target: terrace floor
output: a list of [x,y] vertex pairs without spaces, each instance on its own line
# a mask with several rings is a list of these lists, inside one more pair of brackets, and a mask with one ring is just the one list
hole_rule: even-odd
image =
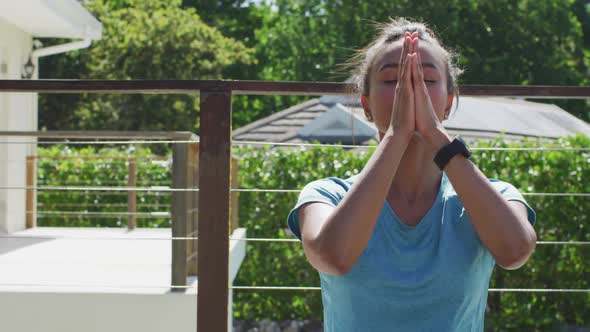
[[[161,294],[170,293],[171,271],[171,229],[136,229],[130,231],[124,228],[78,228],[38,227],[14,233],[0,239],[0,292],[58,292]],[[244,241],[231,240],[230,245],[230,266],[230,281],[237,274],[236,259],[241,263]],[[234,232],[234,238],[238,234],[245,237],[245,229],[239,229]],[[196,286],[197,278],[189,278],[189,284]],[[196,293],[196,288],[190,288],[186,293]]]

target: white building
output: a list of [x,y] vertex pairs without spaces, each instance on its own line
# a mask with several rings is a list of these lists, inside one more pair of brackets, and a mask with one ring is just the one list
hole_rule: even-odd
[[[38,72],[38,58],[46,56],[55,55],[90,46],[92,40],[100,39],[103,25],[87,11],[77,0],[1,0],[0,5],[0,79],[37,78]],[[0,131],[37,131],[37,94],[27,93],[0,93]],[[25,170],[26,156],[35,154],[36,145],[32,144],[0,144],[0,187],[22,187],[26,185]],[[25,229],[25,190],[0,190],[0,230],[9,233]],[[56,38],[75,39],[71,42],[51,47],[34,49],[33,42],[34,38]],[[0,137],[4,141],[34,141],[34,138]]]
[[[187,332],[196,330],[197,301],[195,286],[199,280],[194,276],[187,278],[187,284],[193,288],[171,292],[172,248],[171,229],[124,229],[86,228],[26,227],[26,192],[22,188],[26,186],[26,157],[36,154],[35,137],[0,137],[0,298],[1,331],[20,332],[44,331],[49,332],[83,331],[87,332],[110,331],[139,331],[143,332],[176,331]],[[0,0],[0,79],[37,79],[39,58],[88,47],[93,41],[101,38],[102,24],[95,18],[76,0]],[[15,131],[37,131],[37,94],[0,92],[0,132]],[[235,277],[245,254],[245,241],[232,240],[230,244],[230,285]],[[50,38],[73,39],[65,44],[43,48],[34,48],[34,38]],[[245,229],[238,229],[231,235],[235,238],[245,238]],[[228,324],[231,324],[231,290],[230,303]],[[19,142],[34,142],[28,145]]]

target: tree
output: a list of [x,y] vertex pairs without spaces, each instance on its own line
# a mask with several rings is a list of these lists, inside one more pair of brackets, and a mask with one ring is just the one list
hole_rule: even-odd
[[[103,39],[94,42],[90,49],[73,52],[63,56],[46,58],[41,65],[41,77],[53,78],[108,79],[220,79],[224,70],[237,63],[245,65],[253,62],[253,51],[240,42],[224,36],[217,30],[204,24],[192,8],[182,9],[180,0],[167,1],[163,0],[142,1],[138,0],[121,0],[117,1],[95,0],[88,5],[88,9],[103,23]],[[40,126],[49,129],[71,129],[150,130],[190,130],[198,132],[198,98],[190,95],[155,95],[88,94],[84,95],[45,95],[40,98]]]
[[[588,84],[589,52],[584,53],[583,32],[580,20],[584,17],[579,11],[580,4],[572,0],[521,1],[505,0],[492,1],[460,0],[442,1],[426,0],[422,1],[386,0],[365,1],[357,0],[325,1],[311,0],[276,0],[276,7],[265,25],[256,32],[258,65],[263,67],[259,78],[274,80],[343,80],[347,74],[339,72],[337,65],[344,62],[353,54],[353,50],[368,44],[374,33],[370,22],[384,22],[391,16],[406,16],[423,20],[438,31],[444,43],[455,49],[461,54],[460,61],[466,70],[461,82],[465,84],[534,84],[577,85]],[[590,120],[589,108],[581,101],[570,101],[561,104],[569,111],[583,119]]]

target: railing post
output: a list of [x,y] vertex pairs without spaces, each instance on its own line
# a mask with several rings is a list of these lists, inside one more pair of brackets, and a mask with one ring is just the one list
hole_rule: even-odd
[[[188,196],[186,191],[172,191],[172,237],[186,237],[187,235]],[[187,285],[187,240],[172,240],[172,275],[171,279],[172,285],[183,286]],[[188,143],[174,143],[173,148],[173,188],[178,189],[184,189],[188,188]],[[178,288],[172,288],[172,291],[184,291],[184,289]]]
[[[239,192],[231,192],[231,203],[230,218],[231,222],[230,227],[230,236],[233,232],[233,231],[239,227]],[[238,174],[239,168],[238,163],[238,159],[232,157],[231,166],[231,188],[239,188]]]
[[228,331],[229,261],[229,233],[231,138],[231,90],[211,91],[200,90],[200,144],[199,167],[199,217],[198,266],[199,274],[198,281],[197,330],[201,332],[208,331],[222,332]]
[[[198,191],[191,191],[189,194],[189,215],[188,228],[187,232],[190,237],[198,237],[198,208]],[[189,171],[190,179],[189,183],[191,188],[195,189],[198,188],[199,180],[198,174],[199,174],[198,162],[199,150],[199,143],[193,143],[189,145]],[[197,261],[198,253],[198,240],[189,240],[187,248],[188,253],[187,270],[188,275],[194,276],[198,275],[198,266]]]
[[34,188],[36,181],[36,164],[35,166],[36,156],[26,156],[26,187],[27,185],[26,194],[26,228],[32,228],[36,227],[36,192]]
[[[131,230],[135,229],[137,226],[137,222],[136,213],[137,209],[136,200],[137,192],[134,190],[128,190],[128,203],[127,201],[128,208],[128,229]],[[130,188],[135,188],[137,179],[137,171],[136,169],[137,161],[135,157],[128,157],[128,181],[127,186]]]

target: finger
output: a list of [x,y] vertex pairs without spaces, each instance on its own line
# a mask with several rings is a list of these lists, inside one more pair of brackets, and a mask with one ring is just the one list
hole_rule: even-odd
[[407,76],[407,73],[410,69],[408,65],[408,55],[412,49],[412,44],[413,44],[410,33],[406,32],[405,36],[403,40],[401,55],[400,54],[399,69],[397,89],[400,94],[404,87],[405,83],[403,78]]
[[412,77],[412,81],[414,89],[414,90],[418,95],[419,91],[416,91],[421,88],[419,75],[417,65],[417,55],[415,52],[412,56],[412,71],[411,69]]
[[[408,54],[412,55],[411,63],[408,69],[409,70],[413,72],[414,71],[413,67],[414,68],[413,62],[417,61],[416,60],[415,55],[416,57],[417,47],[417,38],[413,38],[411,43],[412,47],[411,48],[411,52]],[[410,74],[410,78],[411,80],[414,75],[411,73]],[[414,84],[413,82],[412,84]]]
[[419,45],[419,39],[416,39],[415,46],[417,57],[417,65],[419,72],[420,78],[423,82],[424,76],[421,57]]
[[407,34],[403,41],[399,64],[398,82],[396,86],[395,96],[394,101],[393,107],[393,112],[397,112],[400,106],[401,97],[403,93],[405,84],[404,81],[407,65],[407,58],[409,45],[409,34]]
[[[405,87],[411,87],[412,82],[411,83],[412,68],[412,64],[414,61],[415,54],[413,54],[407,56],[404,72],[401,74],[403,75],[401,79]],[[409,88],[410,92],[413,89]]]
[[414,92],[416,92],[416,89],[420,87],[419,86],[418,76],[416,64],[416,53],[412,53],[410,61],[411,63],[410,78]]
[[398,66],[399,66],[398,75],[398,82],[401,75],[401,73],[400,73],[403,68],[404,61],[406,54],[408,51],[408,45],[406,39],[406,37],[405,36],[402,45],[402,50],[399,55]]
[[402,51],[401,51],[399,63],[400,69],[403,69],[403,64],[404,64],[411,46],[411,39],[408,37],[404,37],[404,40],[402,46]]
[[402,81],[403,83],[403,78],[405,74],[407,71],[407,64],[408,50],[411,44],[411,40],[407,37],[405,38],[404,39],[404,45],[403,43],[400,59],[399,68],[400,68],[398,80],[398,89],[401,90],[403,86]]
[[418,57],[418,53],[415,53],[412,58],[412,78],[414,86],[414,92],[422,97],[424,97],[428,95],[426,86],[422,76],[421,75],[419,69]]

